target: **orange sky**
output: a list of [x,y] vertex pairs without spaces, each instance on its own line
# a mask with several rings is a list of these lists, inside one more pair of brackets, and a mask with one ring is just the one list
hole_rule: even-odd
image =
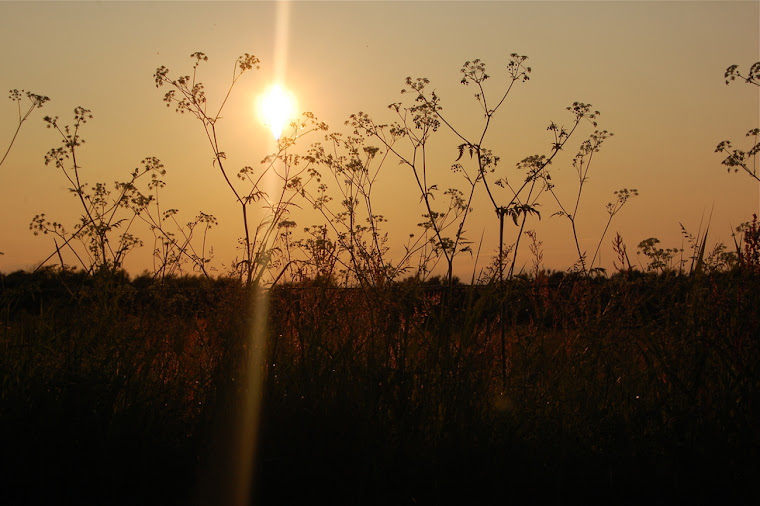
[[[711,241],[731,242],[730,230],[759,210],[759,185],[743,174],[727,174],[714,147],[726,138],[741,146],[744,133],[760,124],[759,88],[739,83],[726,87],[722,74],[730,63],[745,69],[760,58],[760,2],[295,2],[290,5],[282,73],[301,106],[340,132],[348,115],[363,110],[382,123],[392,119],[386,106],[403,98],[398,94],[407,76],[427,76],[441,99],[447,116],[466,132],[477,132],[483,120],[469,89],[459,85],[461,63],[478,57],[488,65],[494,95],[502,88],[508,54],[528,55],[532,79],[517,88],[499,113],[484,143],[502,157],[499,170],[515,175],[514,164],[529,155],[549,152],[548,123],[570,123],[565,107],[575,101],[589,102],[601,112],[599,127],[615,132],[594,161],[578,215],[582,247],[593,251],[606,219],[605,206],[617,188],[637,188],[640,193],[616,218],[603,245],[602,266],[611,267],[610,241],[619,230],[632,256],[639,241],[655,235],[665,248],[683,246],[679,222],[694,234],[712,209]],[[89,182],[122,180],[146,156],[158,156],[168,169],[163,205],[179,209],[185,222],[200,211],[216,215],[221,224],[210,236],[220,272],[230,265],[240,228],[238,209],[214,166],[199,124],[166,108],[151,76],[163,64],[176,74],[190,72],[190,53],[202,50],[211,59],[198,70],[212,104],[221,100],[236,57],[248,51],[262,58],[261,70],[247,74],[235,88],[219,127],[230,166],[257,165],[273,145],[253,110],[256,96],[267,88],[275,76],[276,4],[263,2],[1,2],[0,37],[4,51],[0,84],[5,90],[18,88],[49,96],[51,101],[30,117],[0,172],[0,271],[31,268],[53,251],[50,239],[32,236],[28,223],[38,212],[73,225],[78,211],[61,174],[43,164],[44,154],[60,142],[43,124],[43,115],[59,116],[65,124],[78,104],[92,110],[94,117],[84,128],[81,155],[84,176]],[[411,174],[390,161],[378,177],[376,208],[389,219],[385,227],[397,249],[417,227],[422,211]],[[528,222],[544,246],[544,265],[563,270],[575,261],[569,226],[546,199],[541,219]],[[466,235],[475,242],[485,236],[479,266],[496,250],[498,238],[493,209],[482,189],[477,192]],[[445,186],[456,155],[456,139],[442,133],[433,145],[431,177]],[[553,166],[557,186],[568,199],[574,193],[571,159],[587,130],[574,140]],[[17,124],[13,102],[0,101],[0,147],[4,153]],[[151,268],[149,245],[126,260],[132,273]],[[315,214],[295,210],[291,218],[301,227],[321,223]],[[469,280],[473,262],[463,255],[454,270]],[[530,262],[526,247],[517,267]],[[509,226],[506,234],[512,241],[516,228]]]

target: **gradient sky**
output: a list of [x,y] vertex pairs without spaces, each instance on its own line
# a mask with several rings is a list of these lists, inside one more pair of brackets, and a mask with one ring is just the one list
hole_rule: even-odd
[[[725,138],[745,148],[744,133],[760,124],[759,88],[740,83],[725,86],[723,74],[727,66],[738,63],[743,71],[760,58],[760,2],[612,2],[313,2],[290,3],[284,67],[285,82],[299,98],[301,110],[312,112],[339,132],[350,113],[365,111],[382,123],[392,119],[386,106],[399,100],[405,77],[427,76],[441,98],[446,112],[464,131],[475,132],[483,119],[469,89],[459,85],[461,63],[477,58],[488,64],[491,90],[497,93],[509,53],[528,55],[532,79],[513,92],[485,141],[501,158],[500,170],[514,172],[514,164],[528,155],[547,152],[550,140],[546,127],[550,122],[570,123],[565,107],[576,101],[588,102],[601,112],[599,127],[614,132],[595,161],[578,216],[582,245],[592,252],[606,221],[605,206],[617,188],[637,188],[640,192],[615,219],[603,247],[602,266],[612,267],[611,239],[620,231],[633,258],[639,241],[657,236],[665,247],[684,247],[679,222],[694,234],[712,210],[709,242],[731,242],[730,231],[760,209],[759,185],[744,174],[727,174],[714,147]],[[211,163],[212,156],[199,123],[165,108],[152,79],[155,69],[164,64],[176,75],[190,72],[190,54],[201,50],[210,57],[198,75],[208,86],[209,101],[216,102],[228,83],[236,56],[249,52],[261,57],[262,69],[248,74],[236,86],[220,127],[231,166],[256,165],[271,148],[270,135],[256,119],[253,104],[274,77],[277,4],[271,2],[0,2],[0,41],[4,49],[0,89],[18,88],[49,96],[51,100],[26,123],[11,154],[0,170],[0,271],[31,268],[53,251],[50,239],[33,236],[27,225],[37,212],[70,224],[79,216],[63,176],[43,163],[44,154],[60,142],[41,119],[52,114],[68,124],[75,106],[90,108],[95,116],[83,131],[82,163],[86,181],[120,181],[147,156],[158,156],[167,167],[164,206],[178,208],[184,221],[201,211],[213,214],[221,221],[211,236],[219,269],[230,264],[240,226],[237,206]],[[397,247],[415,230],[421,210],[411,174],[390,162],[380,177],[377,205],[389,221],[387,231]],[[530,222],[544,246],[544,265],[558,269],[568,268],[575,260],[568,222],[555,216],[547,199],[542,220]],[[481,267],[498,248],[494,214],[484,192],[478,191],[467,236],[476,242],[485,230]],[[555,181],[573,194],[572,156],[583,137],[578,137],[554,165]],[[6,98],[0,104],[0,147],[4,152],[16,126],[15,105]],[[456,142],[445,137],[435,146],[443,182],[456,155]],[[151,266],[149,245],[126,261],[135,274]],[[321,223],[316,215],[293,213],[299,227]],[[463,256],[456,273],[469,280],[473,263]]]

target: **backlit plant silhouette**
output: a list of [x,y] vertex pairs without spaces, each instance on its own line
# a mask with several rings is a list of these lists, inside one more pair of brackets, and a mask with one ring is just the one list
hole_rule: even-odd
[[[143,159],[143,167],[134,169],[128,182],[115,182],[113,189],[104,183],[89,184],[84,181],[78,159],[79,149],[84,142],[80,130],[93,116],[88,109],[77,107],[74,111],[74,122],[70,125],[60,125],[57,117],[44,117],[48,127],[56,131],[61,137],[62,146],[50,150],[45,157],[45,164],[56,168],[63,174],[68,182],[68,191],[76,197],[82,214],[73,232],[69,232],[61,222],[47,220],[45,213],[37,214],[29,226],[35,235],[41,234],[54,236],[55,251],[45,262],[57,254],[63,269],[65,265],[61,252],[64,248],[75,257],[79,266],[89,273],[102,272],[115,272],[122,268],[125,256],[142,242],[132,232],[132,227],[140,212],[150,204],[151,199],[144,196],[136,187],[138,180],[147,177],[151,179],[147,188],[153,188],[164,173],[163,167],[156,158]],[[76,248],[77,243],[85,248]]]
[[[742,171],[760,183],[760,175],[758,172],[758,155],[760,152],[760,128],[753,128],[747,132],[746,137],[752,138],[752,146],[746,151],[739,149],[734,149],[730,141],[726,140],[719,143],[714,152],[724,153],[726,157],[721,163],[726,166],[728,173]],[[760,87],[760,62],[756,62],[751,66],[747,76],[743,75],[739,70],[738,65],[732,65],[728,67],[724,75],[726,84],[728,85],[738,79],[743,81],[748,84]]]
[[[51,99],[47,97],[23,90],[14,89],[9,91],[9,98],[17,104],[18,115],[17,126],[5,152],[0,162],[0,166],[2,166],[11,150],[16,140],[23,125],[28,119],[34,110],[41,107]],[[25,96],[29,102],[26,109],[22,109],[22,100]]]
[[[517,163],[517,178],[497,169],[500,159],[486,144],[487,134],[496,114],[504,105],[516,85],[528,81],[531,70],[525,63],[528,57],[512,54],[507,64],[507,76],[503,88],[493,99],[483,84],[490,78],[485,63],[477,59],[463,63],[461,84],[475,88],[475,97],[483,115],[483,122],[475,137],[470,138],[447,117],[438,93],[428,90],[430,82],[427,78],[407,78],[403,92],[413,97],[412,104],[394,103],[389,107],[397,115],[396,122],[389,125],[377,124],[365,112],[352,115],[350,123],[355,135],[375,138],[386,151],[396,156],[402,164],[410,168],[425,207],[424,221],[420,224],[435,255],[446,262],[447,279],[452,280],[455,256],[463,252],[471,252],[471,242],[465,236],[467,219],[472,209],[476,187],[483,186],[499,220],[499,250],[495,275],[504,280],[506,258],[504,246],[504,217],[510,217],[519,230],[512,245],[506,248],[513,260],[506,275],[513,276],[520,242],[528,215],[539,216],[540,198],[545,191],[550,191],[561,208],[560,213],[570,220],[582,271],[587,272],[585,256],[580,247],[576,228],[576,213],[593,154],[599,150],[602,143],[611,133],[596,130],[581,145],[573,163],[579,175],[579,185],[573,210],[564,207],[555,191],[548,168],[584,121],[596,126],[597,112],[588,104],[576,102],[567,108],[573,116],[572,125],[565,127],[552,122],[548,128],[554,137],[548,154],[531,155]],[[430,138],[442,128],[448,129],[460,142],[456,148],[458,155],[451,167],[452,172],[461,175],[462,185],[441,192],[427,164]],[[624,190],[617,194],[618,200],[607,207],[611,219],[636,191]],[[434,198],[441,193],[446,197],[444,208],[434,203]],[[494,186],[506,191],[506,197],[499,197]],[[423,269],[422,278],[428,273]]]
[[[5,162],[16,140],[23,125],[27,120],[35,109],[40,108],[51,99],[47,97],[23,90],[14,89],[9,91],[9,98],[17,104],[17,111],[18,115],[16,128],[9,142],[5,152],[0,160],[0,167]],[[22,99],[24,96],[28,99],[29,103],[26,109],[22,109]],[[0,255],[4,255],[1,250]]]
[[[278,224],[286,217],[299,186],[304,184],[303,177],[308,177],[308,167],[299,167],[301,157],[287,153],[287,149],[295,143],[298,138],[313,130],[324,130],[327,126],[318,122],[312,114],[306,112],[302,119],[293,123],[291,135],[279,138],[277,152],[265,158],[262,162],[263,168],[258,171],[248,165],[237,172],[236,177],[243,183],[233,183],[235,176],[225,165],[227,156],[221,145],[219,123],[222,118],[222,112],[235,84],[248,71],[259,68],[260,60],[256,56],[246,53],[236,60],[229,88],[217,108],[211,109],[208,104],[204,84],[197,79],[197,71],[200,64],[209,59],[203,52],[195,52],[191,56],[194,61],[191,75],[172,77],[165,66],[158,67],[154,75],[156,88],[167,86],[171,88],[162,98],[168,107],[175,107],[176,113],[188,113],[200,122],[213,153],[215,165],[240,208],[243,236],[240,240],[243,252],[243,258],[234,262],[233,269],[248,285],[258,285],[269,267],[277,237]],[[280,181],[276,194],[270,196],[263,188],[264,177],[275,177]],[[252,222],[251,204],[258,203],[268,214],[256,224]]]
[[[351,135],[344,136],[339,133],[329,133],[324,142],[316,143],[311,147],[308,155],[315,163],[314,175],[320,180],[315,192],[302,187],[301,194],[324,217],[326,225],[335,236],[338,248],[335,252],[335,261],[341,264],[346,283],[355,282],[362,286],[380,286],[392,281],[410,269],[409,261],[426,246],[422,237],[412,238],[405,246],[405,253],[398,259],[389,259],[388,235],[382,231],[382,225],[387,219],[374,210],[374,187],[390,151],[366,144],[366,139],[356,131]],[[324,180],[323,174],[330,176],[334,191],[330,192],[330,187]],[[420,262],[420,270],[428,268],[426,260]]]
[[[162,278],[168,274],[183,272],[183,264],[190,263],[194,270],[208,277],[207,265],[210,260],[207,256],[206,233],[216,222],[214,217],[201,212],[195,220],[181,226],[176,219],[177,209],[161,211],[158,190],[164,186],[162,178],[167,171],[157,157],[144,157],[140,166],[132,171],[128,180],[114,183],[112,187],[102,182],[91,184],[85,180],[78,157],[80,148],[85,142],[81,135],[81,129],[93,116],[88,109],[77,107],[74,111],[74,122],[70,125],[60,125],[58,117],[44,117],[47,127],[60,134],[62,146],[49,150],[45,157],[45,164],[59,169],[68,183],[68,191],[75,196],[82,213],[77,224],[70,231],[62,222],[49,220],[44,212],[32,218],[30,228],[35,235],[53,235],[55,250],[39,265],[38,269],[55,257],[65,270],[64,252],[75,257],[75,265],[89,273],[114,274],[123,268],[126,255],[143,244],[134,231],[135,225],[142,222],[147,224],[154,238],[154,275]],[[195,245],[194,230],[201,223],[204,229],[200,246]]]
[[[560,209],[555,215],[566,217],[570,223],[574,243],[578,257],[577,265],[583,273],[587,273],[594,268],[594,264],[605,236],[614,217],[622,208],[630,198],[638,195],[638,191],[634,189],[622,189],[614,192],[616,200],[607,204],[608,220],[602,233],[590,262],[587,265],[586,251],[582,250],[578,236],[577,221],[579,208],[584,186],[588,180],[591,163],[594,156],[600,149],[603,142],[614,134],[609,132],[596,130],[581,145],[573,160],[572,164],[578,176],[578,183],[577,192],[572,206],[563,204],[562,200],[555,190],[555,186],[545,168],[541,174],[546,189],[553,197]],[[552,124],[549,129],[555,131],[556,127]],[[596,111],[593,116],[599,115]]]

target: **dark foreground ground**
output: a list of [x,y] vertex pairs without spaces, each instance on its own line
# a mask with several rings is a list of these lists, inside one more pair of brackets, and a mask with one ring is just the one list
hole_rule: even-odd
[[[736,272],[694,277],[629,275],[597,280],[558,275],[513,281],[503,287],[440,286],[412,283],[369,289],[340,289],[321,283],[279,287],[271,291],[263,398],[251,504],[413,505],[485,504],[760,504],[760,289],[756,275]],[[230,450],[240,446],[234,428],[245,400],[253,395],[246,385],[246,357],[263,351],[250,345],[252,295],[230,280],[93,278],[51,271],[2,275],[0,350],[0,504],[143,505],[226,504],[234,472]]]

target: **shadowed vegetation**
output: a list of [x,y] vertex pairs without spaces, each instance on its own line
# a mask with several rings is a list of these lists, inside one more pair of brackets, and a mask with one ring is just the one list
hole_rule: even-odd
[[[336,288],[320,280],[272,289],[265,397],[256,486],[258,504],[295,504],[317,499],[336,504],[458,504],[464,501],[492,502],[633,503],[650,500],[671,503],[720,498],[748,504],[759,498],[749,477],[757,474],[760,445],[758,419],[760,294],[756,270],[740,269],[706,275],[644,274],[636,271],[599,279],[559,273],[478,286],[402,282],[369,291]],[[214,423],[245,383],[239,360],[245,351],[249,300],[241,282],[222,279],[101,277],[53,270],[2,275],[1,398],[3,502],[7,504],[189,504],[211,449]],[[506,335],[506,385],[502,377],[500,334]]]

